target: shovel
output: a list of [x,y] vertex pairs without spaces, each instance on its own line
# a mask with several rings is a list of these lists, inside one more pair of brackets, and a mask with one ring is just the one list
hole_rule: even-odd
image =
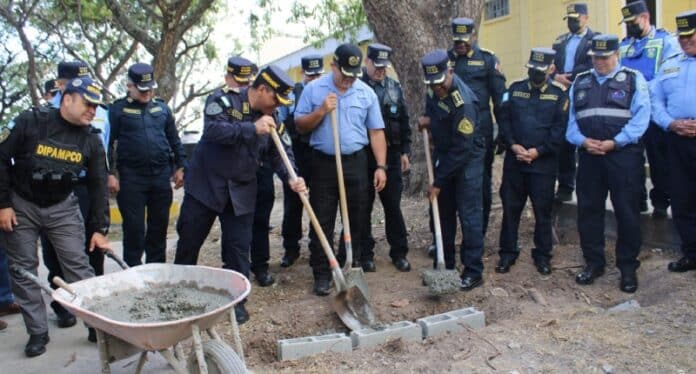
[[362,268],[352,268],[353,259],[352,242],[345,187],[340,148],[340,142],[338,130],[337,110],[333,110],[331,116],[335,154],[338,182],[341,218],[343,231],[343,239],[345,247],[345,253],[346,259],[343,271],[346,279],[347,286],[358,286],[362,291],[366,298],[370,299],[370,292]]
[[[453,292],[458,290],[460,282],[459,274],[453,270],[446,270],[445,264],[439,210],[437,197],[434,197],[431,202],[436,245],[436,270],[425,270],[422,275],[424,284],[427,285],[432,296],[438,296]],[[424,141],[424,146],[426,157],[426,165],[428,174],[429,184],[433,184],[434,180],[434,176],[430,152],[428,133],[426,129],[422,129]]]
[[[351,330],[356,330],[377,325],[377,322],[368,300],[361,289],[356,286],[347,287],[346,281],[332,250],[305,193],[298,193],[299,197],[303,204],[308,214],[314,230],[328,259],[334,281],[337,289],[337,293],[332,302],[333,309],[338,315],[342,322]],[[275,129],[272,129],[270,133],[272,139],[282,159],[291,179],[296,179],[297,176],[289,160],[279,137]]]

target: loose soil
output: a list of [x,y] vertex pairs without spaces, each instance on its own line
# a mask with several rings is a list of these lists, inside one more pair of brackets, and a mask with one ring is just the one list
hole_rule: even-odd
[[[372,218],[373,231],[377,244],[375,249],[377,272],[365,274],[370,288],[372,306],[378,319],[385,323],[409,320],[471,306],[485,312],[487,326],[483,329],[413,342],[393,341],[375,349],[356,349],[350,355],[329,354],[280,363],[277,357],[277,340],[282,339],[347,331],[330,307],[330,297],[319,297],[312,294],[312,275],[308,262],[307,238],[303,239],[300,259],[289,269],[279,267],[282,251],[280,229],[282,220],[282,189],[277,185],[277,195],[272,217],[270,269],[277,281],[272,287],[259,288],[252,279],[252,290],[247,305],[252,319],[241,327],[247,365],[255,372],[483,372],[555,373],[560,372],[604,373],[696,373],[694,350],[696,343],[696,273],[669,274],[665,266],[679,254],[658,248],[643,248],[640,258],[642,265],[638,272],[640,285],[636,295],[625,294],[618,289],[619,273],[613,266],[607,266],[607,273],[590,286],[576,285],[574,275],[582,268],[583,260],[574,230],[558,234],[562,242],[554,247],[553,272],[549,277],[536,273],[531,257],[534,220],[529,204],[521,222],[519,243],[522,253],[509,274],[497,274],[493,270],[498,259],[497,246],[502,212],[496,195],[489,229],[485,241],[485,285],[468,292],[459,291],[434,299],[422,284],[421,270],[432,269],[432,261],[424,251],[430,243],[427,202],[423,196],[404,198],[402,208],[406,220],[410,246],[409,259],[414,270],[407,273],[398,272],[389,261],[381,204],[376,203]],[[201,252],[199,264],[220,267],[220,230],[216,223]],[[623,312],[609,312],[608,308],[629,300],[637,300],[642,308]],[[614,264],[613,242],[607,241],[607,264]],[[223,323],[217,330],[226,334],[229,330]],[[493,170],[502,170],[499,158]],[[500,182],[500,174],[493,179]]]

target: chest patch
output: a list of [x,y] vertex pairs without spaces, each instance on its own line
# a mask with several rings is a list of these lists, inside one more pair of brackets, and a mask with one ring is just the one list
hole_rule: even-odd
[[81,164],[83,156],[82,153],[73,150],[65,149],[43,144],[38,144],[35,152],[36,155],[76,164]]
[[149,113],[154,113],[161,112],[162,110],[162,108],[158,106],[154,107],[149,110],[151,112]]
[[526,99],[528,99],[530,98],[530,94],[529,92],[517,91],[513,91],[513,97],[518,97]]
[[140,109],[132,108],[123,108],[123,112],[128,114],[132,114],[139,115],[141,114],[141,110]]
[[485,63],[484,60],[469,60],[467,63],[468,66],[484,66]]
[[558,99],[558,95],[552,94],[541,94],[540,96],[540,100],[546,100],[557,101]]

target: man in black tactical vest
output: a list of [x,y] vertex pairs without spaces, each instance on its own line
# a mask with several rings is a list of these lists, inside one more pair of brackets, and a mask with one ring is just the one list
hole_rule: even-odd
[[[88,77],[74,79],[68,83],[59,109],[43,107],[25,111],[0,131],[0,229],[5,231],[10,268],[24,269],[36,275],[38,263],[37,240],[40,232],[44,232],[55,248],[67,283],[95,276],[84,250],[85,229],[77,198],[73,193],[74,186],[81,183],[87,183],[92,210],[89,217],[84,217],[91,226],[88,232],[93,232],[89,246],[90,251],[96,248],[109,248],[109,243],[105,235],[109,224],[108,217],[103,213],[107,204],[105,152],[100,138],[89,126],[101,101],[101,89]],[[11,271],[13,293],[22,310],[24,321],[30,338],[25,348],[25,354],[30,357],[42,355],[49,340],[47,316],[40,286]]]

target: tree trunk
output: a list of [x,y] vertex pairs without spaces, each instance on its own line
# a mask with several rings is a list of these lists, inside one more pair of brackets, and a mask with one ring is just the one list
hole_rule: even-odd
[[399,6],[394,6],[394,2],[389,0],[362,0],[370,26],[379,42],[388,45],[393,49],[392,62],[401,82],[408,107],[413,132],[412,159],[412,169],[410,177],[405,186],[406,193],[413,194],[423,191],[427,181],[422,136],[417,130],[417,119],[424,111],[426,88],[423,82],[423,74],[420,61],[424,54],[437,48],[448,49],[452,45],[451,32],[451,20],[456,17],[469,17],[479,22],[484,0],[402,0]]

